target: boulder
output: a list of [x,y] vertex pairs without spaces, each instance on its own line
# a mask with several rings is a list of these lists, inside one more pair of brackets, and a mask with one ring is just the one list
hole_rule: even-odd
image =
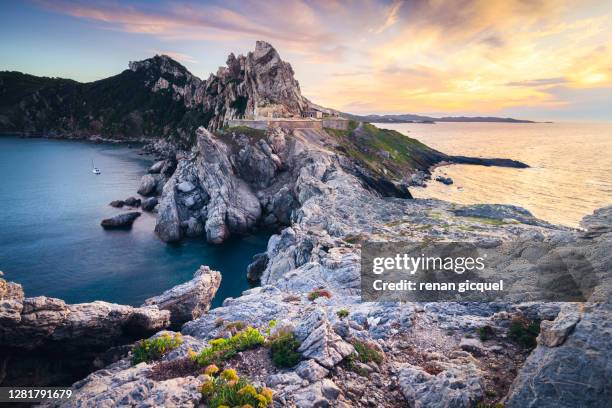
[[140,185],[137,192],[142,195],[145,196],[151,195],[155,193],[157,188],[158,178],[153,175],[149,174],[145,174],[141,179]]
[[153,174],[159,174],[162,170],[166,164],[166,160],[160,160],[155,163],[149,168],[148,173]]
[[142,210],[150,212],[154,210],[158,203],[158,199],[155,197],[150,197],[145,199],[142,203]]
[[252,283],[257,283],[260,279],[268,263],[268,258],[266,253],[262,253],[260,254],[256,254],[253,258],[253,262],[247,266],[247,280]]
[[110,201],[109,205],[116,208],[122,208],[125,204],[126,203],[122,200],[115,200],[111,202]]
[[170,311],[171,315],[171,322],[173,326],[178,327],[188,321],[199,318],[202,314],[209,310],[212,301],[218,289],[221,282],[221,273],[212,270],[206,266],[201,266],[190,281],[174,287],[157,296],[145,300],[143,306],[156,306],[160,309]]
[[137,198],[133,197],[130,197],[124,200],[124,204],[130,207],[139,207],[141,204],[141,200]]
[[566,305],[560,312],[554,321],[547,320],[543,320],[540,325],[540,333],[538,337],[538,343],[548,347],[556,347],[562,344],[574,329],[576,325],[580,320],[580,312],[575,305]]
[[310,359],[299,363],[295,370],[298,375],[302,378],[310,382],[314,382],[319,380],[325,377],[329,374],[329,370],[323,367],[314,360]]
[[102,220],[101,225],[104,229],[131,229],[133,222],[142,214],[139,212],[129,212],[120,214],[111,218],[106,219]]
[[438,176],[435,179],[435,181],[437,181],[443,184],[448,185],[452,185],[453,183],[453,182],[452,178],[448,177]]

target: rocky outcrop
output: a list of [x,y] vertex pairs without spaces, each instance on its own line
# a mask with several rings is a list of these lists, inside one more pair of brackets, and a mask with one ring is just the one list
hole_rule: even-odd
[[130,229],[135,220],[142,214],[140,212],[134,211],[120,214],[115,216],[101,221],[101,226],[105,229]]
[[409,364],[399,368],[399,385],[409,405],[416,408],[469,408],[475,406],[482,398],[484,394],[484,388],[483,373],[473,364],[448,364],[437,363],[445,369],[436,375],[429,374],[424,369]]
[[158,203],[158,199],[155,197],[150,197],[145,199],[142,203],[142,210],[150,212],[154,210]]
[[154,306],[138,308],[99,301],[80,304],[67,304],[60,299],[41,296],[26,299],[20,285],[0,279],[0,286],[5,288],[0,295],[0,318],[3,322],[0,326],[0,347],[13,347],[23,349],[34,349],[49,344],[77,345],[84,348],[93,347],[109,347],[122,339],[127,340],[150,335],[170,325],[170,312],[161,310]]
[[161,310],[168,310],[171,314],[171,322],[173,327],[179,327],[184,323],[198,318],[204,313],[209,310],[211,303],[221,282],[221,275],[219,272],[210,270],[207,266],[202,266],[196,271],[192,280],[172,288],[157,296],[148,299],[144,302],[143,307],[152,306],[156,306]]

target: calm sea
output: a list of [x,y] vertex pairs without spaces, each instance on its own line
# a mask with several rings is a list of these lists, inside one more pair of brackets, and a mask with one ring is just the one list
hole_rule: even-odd
[[612,123],[547,123],[525,124],[487,123],[438,123],[433,125],[427,124],[377,124],[378,127],[394,129],[419,140],[430,146],[448,154],[484,157],[501,157],[519,160],[531,165],[530,169],[516,169],[460,165],[444,166],[436,169],[434,177],[441,174],[451,177],[455,183],[450,187],[437,182],[430,182],[426,188],[412,188],[413,195],[421,198],[430,197],[463,204],[484,203],[498,203],[519,205],[531,211],[535,216],[551,222],[575,227],[583,217],[599,207],[612,204]]
[[[235,297],[249,287],[246,278],[246,267],[255,253],[265,251],[268,235],[256,235],[234,240],[219,246],[208,245],[202,240],[193,240],[174,245],[164,244],[153,234],[155,217],[146,213],[135,221],[132,231],[104,231],[99,224],[102,219],[123,211],[109,206],[110,201],[134,196],[140,179],[151,163],[126,147],[70,141],[0,137],[0,257],[0,270],[5,273],[5,278],[23,285],[27,296],[43,295],[61,298],[71,303],[104,300],[123,304],[140,305],[144,299],[161,293],[172,286],[189,280],[200,265],[207,265],[222,272],[222,283],[214,302],[217,306],[227,297]],[[103,172],[98,176],[91,173],[91,160]]]

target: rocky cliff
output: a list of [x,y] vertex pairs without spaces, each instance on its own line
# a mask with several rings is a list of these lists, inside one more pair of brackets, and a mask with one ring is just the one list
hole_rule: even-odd
[[[247,326],[258,327],[264,334],[271,326],[292,332],[298,344],[299,361],[294,367],[280,368],[273,364],[268,349],[258,345],[222,362],[256,385],[266,385],[274,391],[274,407],[360,407],[472,407],[478,404],[504,403],[509,407],[539,406],[544,407],[604,406],[612,396],[604,380],[610,376],[611,339],[609,335],[612,249],[609,221],[612,207],[604,208],[585,220],[585,231],[575,231],[541,222],[522,209],[510,206],[459,206],[435,200],[410,200],[384,197],[339,163],[332,147],[313,142],[312,135],[294,131],[291,137],[276,138],[280,145],[308,153],[291,157],[305,159],[296,169],[295,179],[286,177],[293,191],[297,192],[289,226],[271,238],[260,269],[262,286],[249,290],[181,327],[184,342],[181,346],[157,360],[135,364],[127,357],[96,372],[74,385],[75,400],[56,405],[69,406],[126,404],[135,406],[160,405],[174,407],[197,406],[205,399],[199,390],[208,379],[189,357],[211,347],[210,339],[229,338]],[[499,267],[509,274],[525,274],[527,265],[549,261],[561,252],[569,268],[580,277],[584,258],[591,264],[598,283],[585,303],[500,302],[480,303],[442,303],[360,302],[360,265],[361,243],[367,240],[394,241],[407,239],[419,241],[468,241],[502,255],[508,261]],[[232,209],[231,195],[224,196],[232,182],[224,149],[230,148],[203,129],[197,134],[201,140],[192,157],[177,166],[178,172],[194,178],[168,180],[178,194],[209,191],[208,183],[218,179],[220,197],[209,197],[207,202],[217,202],[205,212],[219,211],[221,220],[248,213],[243,203]],[[243,223],[249,217],[235,217]],[[189,182],[180,190],[176,186]]]
[[258,41],[254,51],[237,57],[232,54],[227,58],[227,64],[206,80],[199,79],[178,62],[165,55],[130,63],[129,68],[116,76],[89,83],[82,83],[62,78],[42,78],[16,72],[0,72],[0,133],[21,134],[34,136],[146,141],[168,138],[176,143],[190,145],[196,128],[202,126],[214,131],[230,119],[272,114],[300,116],[308,106],[308,101],[303,97],[290,65],[282,60],[276,50],[266,42]]

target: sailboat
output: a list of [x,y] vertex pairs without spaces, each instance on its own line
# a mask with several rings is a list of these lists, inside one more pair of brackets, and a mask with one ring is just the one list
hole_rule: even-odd
[[93,159],[92,162],[92,173],[98,175],[102,174],[101,173],[101,172],[98,168],[94,166]]

